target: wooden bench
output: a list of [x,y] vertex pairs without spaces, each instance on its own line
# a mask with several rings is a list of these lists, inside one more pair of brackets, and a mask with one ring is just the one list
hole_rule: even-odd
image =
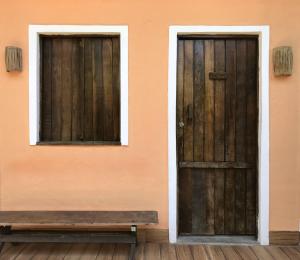
[[[137,243],[137,225],[158,224],[158,217],[156,211],[0,211],[0,252],[3,247],[5,242],[16,243],[28,242],[31,243],[43,242],[64,243],[126,243],[131,244],[130,250],[129,259],[134,259],[134,254]],[[130,231],[85,231],[65,230],[61,231],[50,229],[56,226],[72,227],[93,226],[97,227],[102,226],[130,226]],[[46,226],[48,230],[29,230],[33,226]],[[16,230],[12,229],[13,226],[22,226],[22,229]]]

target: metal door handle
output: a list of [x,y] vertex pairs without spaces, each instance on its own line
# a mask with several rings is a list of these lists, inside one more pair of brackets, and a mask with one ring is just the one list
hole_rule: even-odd
[[183,128],[184,126],[184,124],[181,120],[178,124],[179,128]]

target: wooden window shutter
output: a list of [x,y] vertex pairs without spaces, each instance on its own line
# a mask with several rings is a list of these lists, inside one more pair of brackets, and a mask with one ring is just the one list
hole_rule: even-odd
[[90,36],[86,37],[50,36],[43,36],[41,39],[41,87],[40,106],[41,110],[40,117],[40,142],[48,144],[84,144],[103,143],[120,144],[120,40],[118,36]]

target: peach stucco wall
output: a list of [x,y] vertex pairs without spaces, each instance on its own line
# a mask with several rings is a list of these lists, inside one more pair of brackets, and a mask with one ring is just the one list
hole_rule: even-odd
[[[274,78],[272,72],[270,78],[270,230],[297,230],[300,216],[300,68],[300,37],[299,24],[300,0],[253,0],[249,1],[233,0],[217,0],[213,1],[195,0],[61,0],[0,0],[0,175],[0,210],[41,209],[79,210],[90,209],[105,210],[114,209],[159,210],[160,228],[168,228],[167,128],[168,25],[270,25],[271,41],[271,48],[281,45],[291,45],[294,50],[295,65],[293,76],[282,79]],[[28,24],[124,24],[129,26],[129,147],[90,146],[86,147],[65,147],[29,146],[28,118]],[[16,45],[22,47],[24,52],[24,71],[20,73],[6,73],[4,61],[4,48],[8,45]]]

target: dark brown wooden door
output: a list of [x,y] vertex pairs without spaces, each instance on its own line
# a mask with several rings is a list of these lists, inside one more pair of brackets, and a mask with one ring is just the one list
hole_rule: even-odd
[[225,38],[204,37],[206,38],[187,37],[178,39],[177,88],[177,136],[179,203],[179,234],[206,235],[255,235],[257,228],[257,188],[258,114],[258,81],[257,77],[258,67],[258,42],[256,38],[250,37],[237,38],[229,37]]

